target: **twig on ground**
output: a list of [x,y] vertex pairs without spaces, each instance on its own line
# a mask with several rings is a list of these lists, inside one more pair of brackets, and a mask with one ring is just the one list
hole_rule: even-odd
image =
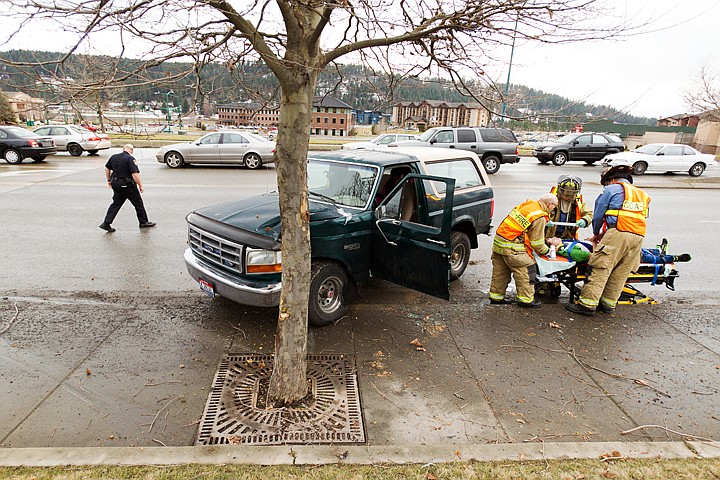
[[151,439],[155,442],[163,446],[167,447],[167,445],[161,441],[157,439]]
[[644,425],[629,429],[631,430],[622,431],[621,435],[629,434],[642,429],[651,428],[658,428],[670,433],[672,433],[684,437],[691,438],[704,441],[714,441],[711,439],[707,438],[676,431],[660,425]]
[[173,401],[177,400],[181,396],[177,396],[164,405],[156,414],[153,420],[149,425],[148,433],[150,433],[152,430],[156,421],[158,418],[161,412],[170,405]]
[[14,303],[15,313],[13,317],[8,324],[4,329],[0,331],[0,335],[3,334],[10,329],[10,328],[13,324],[17,318],[19,314],[19,310],[17,306],[17,303]]
[[371,381],[372,382],[369,382],[376,390],[379,394],[389,402],[391,403],[404,413],[408,413],[408,412],[381,392],[375,384]]
[[179,381],[169,381],[156,383],[152,383],[154,379],[152,379],[147,383],[139,390],[133,395],[132,396],[133,398],[140,394],[145,388],[153,386],[157,386],[166,384],[181,383],[183,382]]

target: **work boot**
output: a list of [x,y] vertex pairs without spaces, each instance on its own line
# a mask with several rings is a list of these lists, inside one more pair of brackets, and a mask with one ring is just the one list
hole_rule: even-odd
[[103,223],[99,225],[99,228],[111,233],[116,231],[110,224],[103,222]]
[[513,302],[509,300],[502,298],[504,299],[498,300],[491,299],[490,302],[491,305],[508,305],[512,303]]
[[605,304],[601,303],[598,304],[597,310],[601,311],[601,312],[609,314],[613,314],[615,312],[615,308]]
[[580,304],[566,304],[565,309],[571,312],[588,316],[595,316],[595,310]]
[[156,223],[154,222],[148,222],[150,221],[139,224],[139,228],[148,228],[156,226]]
[[542,306],[542,302],[538,299],[536,298],[531,302],[524,302],[518,301],[516,302],[519,307],[528,308],[538,308]]
[[673,256],[673,262],[689,262],[691,259],[691,255],[686,253],[677,256]]

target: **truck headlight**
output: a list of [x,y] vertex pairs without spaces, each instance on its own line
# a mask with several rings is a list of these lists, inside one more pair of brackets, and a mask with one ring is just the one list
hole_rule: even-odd
[[547,152],[551,151],[552,149],[552,147],[544,147],[542,150],[542,151]]
[[248,274],[257,273],[277,273],[282,271],[282,255],[280,251],[260,250],[248,249],[246,253],[246,270]]

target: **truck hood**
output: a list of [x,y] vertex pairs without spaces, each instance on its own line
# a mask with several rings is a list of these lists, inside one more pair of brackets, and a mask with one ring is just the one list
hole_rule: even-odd
[[[280,223],[279,201],[277,192],[265,194],[219,204],[197,209],[194,213],[232,226],[240,229],[279,239],[281,232]],[[311,197],[309,202],[311,222],[342,217],[349,217],[349,213],[340,208],[330,204],[317,202]]]

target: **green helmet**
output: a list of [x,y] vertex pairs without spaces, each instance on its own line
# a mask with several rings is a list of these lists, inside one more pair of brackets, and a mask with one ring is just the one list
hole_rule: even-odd
[[575,199],[580,192],[582,185],[582,181],[579,177],[567,175],[561,175],[558,179],[558,184],[557,195],[559,200],[571,201]]

